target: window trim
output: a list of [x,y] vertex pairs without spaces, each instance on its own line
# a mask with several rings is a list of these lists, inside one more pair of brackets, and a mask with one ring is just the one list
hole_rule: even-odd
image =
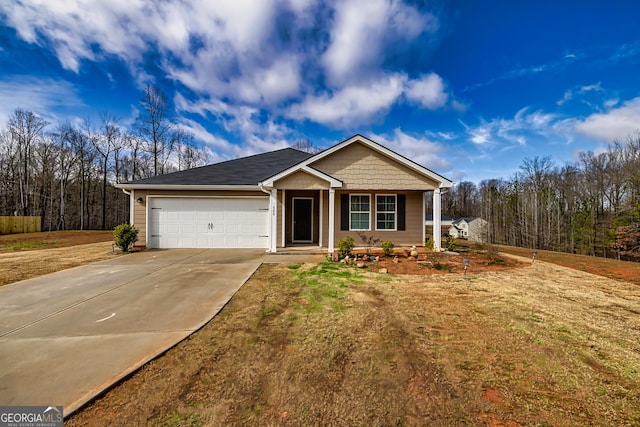
[[[349,231],[371,231],[372,209],[371,202],[372,204],[372,195],[368,193],[349,193]],[[366,213],[363,211],[352,211],[351,207],[352,207],[352,196],[367,196],[369,200],[369,211],[367,212],[368,216],[368,228],[364,229],[356,229],[352,227],[352,213]]]
[[[376,206],[375,230],[383,232],[388,231],[398,231],[398,194],[387,194],[383,193],[381,194],[375,194],[376,203],[375,206]],[[378,228],[378,221],[377,217],[378,213],[394,213],[394,227],[389,229],[385,228]],[[377,211],[378,203],[378,197],[381,196],[389,197],[390,196],[394,198],[394,212],[388,211]]]

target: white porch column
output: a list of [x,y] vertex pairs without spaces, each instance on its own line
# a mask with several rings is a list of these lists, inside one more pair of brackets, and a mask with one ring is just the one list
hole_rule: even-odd
[[269,252],[277,253],[277,189],[272,187],[270,194],[270,201],[269,205],[270,213],[270,219],[269,223],[270,227],[269,246]]
[[281,245],[283,248],[286,247],[286,194],[286,190],[282,189],[282,196],[283,202],[281,211],[282,211],[281,215],[282,219],[281,232]]
[[434,250],[437,251],[441,250],[441,190],[438,188],[433,191],[433,236]]
[[423,221],[422,226],[422,245],[424,246],[426,242],[426,222],[425,224],[426,218],[426,192],[422,192],[422,217]]
[[335,213],[335,191],[332,187],[329,190],[328,217],[328,226],[329,230],[328,237],[328,251],[330,254],[334,252],[334,239],[335,217],[334,219]]
[[323,190],[319,190],[319,231],[318,242],[320,249],[323,245],[323,194]]

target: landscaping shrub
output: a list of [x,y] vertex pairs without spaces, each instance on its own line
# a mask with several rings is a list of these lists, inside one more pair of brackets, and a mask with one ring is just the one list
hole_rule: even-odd
[[354,247],[354,239],[350,236],[343,239],[338,240],[338,242],[337,242],[339,258],[342,259],[351,254],[352,251]]
[[450,251],[454,251],[456,247],[457,238],[450,236],[448,237],[447,238],[445,244],[447,250]]
[[136,242],[138,234],[138,230],[132,225],[127,223],[123,223],[115,227],[114,232],[114,244],[124,252],[128,252],[132,245]]
[[393,253],[394,245],[392,241],[388,240],[382,242],[381,246],[384,254],[385,256],[389,256]]
[[425,249],[432,251],[434,250],[434,242],[432,238],[427,238],[424,245]]

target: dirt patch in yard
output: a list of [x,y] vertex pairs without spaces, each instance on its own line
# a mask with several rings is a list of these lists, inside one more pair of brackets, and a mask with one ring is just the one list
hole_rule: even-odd
[[[570,254],[559,252],[536,250],[536,260],[545,261],[609,278],[634,283],[640,286],[640,262],[621,261],[616,259]],[[531,261],[533,253],[532,249],[519,248],[506,246],[498,246],[501,252],[520,256]]]
[[101,260],[108,259],[115,256],[112,251],[112,233],[99,231],[79,232],[69,232],[33,233],[0,236],[0,286]]
[[[364,263],[367,268],[376,272],[384,269],[391,274],[414,274],[418,275],[452,273],[465,274],[465,263],[466,265],[466,274],[471,274],[490,271],[500,271],[515,268],[519,268],[529,264],[520,260],[508,257],[495,253],[483,251],[447,252],[437,253],[420,249],[417,257],[411,257],[409,250],[399,250],[392,256],[384,256],[380,254],[375,254],[377,261],[368,261]],[[367,253],[358,253],[360,257]]]
[[382,275],[339,264],[263,265],[212,322],[69,420],[65,425],[444,425],[513,426],[536,425],[638,425],[640,421],[640,286],[541,262],[521,268],[468,274],[412,275]]

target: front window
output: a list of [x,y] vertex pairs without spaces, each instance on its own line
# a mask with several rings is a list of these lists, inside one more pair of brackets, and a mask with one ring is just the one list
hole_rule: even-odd
[[376,195],[376,230],[396,230],[396,195]]
[[370,195],[350,195],[350,230],[370,230]]

